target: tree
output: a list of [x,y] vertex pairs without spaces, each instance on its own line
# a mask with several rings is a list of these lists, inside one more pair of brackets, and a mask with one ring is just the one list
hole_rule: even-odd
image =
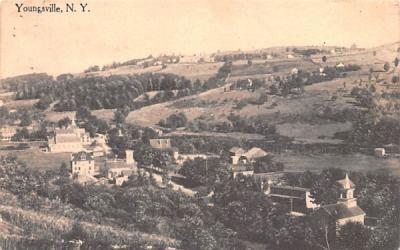
[[64,118],[58,121],[58,124],[57,122],[58,127],[62,128],[63,127],[67,127],[72,124],[72,120],[68,117],[64,117]]
[[116,123],[121,124],[125,122],[126,116],[121,110],[116,110],[114,113],[114,117],[113,119]]
[[327,57],[325,56],[324,57],[323,55],[322,60],[324,63],[327,61]]
[[208,159],[196,158],[193,160],[188,160],[183,163],[183,165],[178,172],[186,177],[186,181],[189,185],[194,186],[203,185],[207,185],[210,187],[218,180],[223,180],[229,177],[229,171],[227,166],[221,164],[221,163],[218,159],[214,158]]
[[316,204],[329,204],[336,203],[340,193],[340,185],[337,184],[336,181],[343,178],[345,174],[344,175],[344,170],[337,168],[331,168],[323,170],[317,179],[313,184],[311,188],[311,196]]
[[396,57],[394,61],[394,65],[396,68],[399,64],[399,59]]
[[252,60],[250,59],[247,61],[247,65],[250,66],[253,64]]
[[78,108],[76,112],[76,119],[79,120],[87,120],[91,118],[91,113],[90,109],[86,106],[82,106]]
[[365,227],[362,224],[358,223],[350,222],[340,227],[340,230],[339,230],[337,242],[340,249],[341,249],[364,250],[369,249],[368,242],[369,242],[370,234],[370,230]]
[[26,113],[24,113],[21,117],[20,126],[28,126],[32,124],[32,119],[30,115]]
[[60,164],[59,172],[59,176],[62,177],[69,177],[70,175],[70,171],[66,163],[64,162],[62,162],[61,166]]
[[390,65],[387,61],[384,65],[384,69],[386,72],[389,71],[390,67]]
[[175,128],[182,127],[186,126],[187,122],[187,118],[185,114],[186,113],[181,112],[177,114],[173,114],[168,117],[167,117],[165,121],[163,120],[159,122],[159,125],[162,126],[171,128]]

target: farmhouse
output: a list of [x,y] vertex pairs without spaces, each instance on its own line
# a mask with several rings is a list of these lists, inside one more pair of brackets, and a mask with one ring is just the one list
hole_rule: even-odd
[[340,197],[337,203],[333,204],[325,205],[316,210],[315,215],[319,220],[325,221],[329,224],[332,224],[331,228],[335,228],[337,229],[348,222],[358,222],[364,224],[365,213],[357,204],[357,199],[353,195],[355,188],[354,183],[349,179],[347,173],[345,178],[336,182],[341,186],[341,192]]
[[244,160],[248,162],[255,162],[256,159],[261,158],[269,154],[263,150],[262,149],[257,147],[254,147],[252,148],[241,156],[241,160]]
[[0,128],[0,140],[3,141],[11,141],[12,137],[16,134],[16,130],[17,131],[15,127],[5,126],[7,127],[4,127]]

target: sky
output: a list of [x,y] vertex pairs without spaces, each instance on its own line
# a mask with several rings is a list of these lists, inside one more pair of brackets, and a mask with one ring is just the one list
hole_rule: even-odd
[[[349,46],[354,43],[361,47],[371,47],[393,42],[400,41],[400,0],[209,0],[55,0],[51,1],[47,0],[2,0],[0,4],[0,79],[21,74],[46,72],[55,76],[62,73],[75,73],[80,72],[92,65],[102,65],[163,53],[187,54],[216,52],[217,50],[258,49],[275,46],[330,45]],[[22,3],[26,6],[40,6],[55,3],[65,10],[65,3],[88,3],[89,12],[61,13],[18,13],[15,3]]]

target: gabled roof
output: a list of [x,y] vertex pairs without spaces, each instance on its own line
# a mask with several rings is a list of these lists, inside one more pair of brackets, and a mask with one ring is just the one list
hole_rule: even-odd
[[317,211],[321,209],[323,210],[329,215],[336,219],[340,219],[349,218],[360,215],[365,215],[365,213],[361,208],[357,206],[349,207],[346,204],[342,203],[335,203],[337,204],[333,204],[322,206]]
[[74,161],[85,161],[94,160],[93,157],[92,153],[87,152],[83,151],[80,152],[72,154],[71,160]]
[[244,154],[245,157],[249,159],[254,159],[263,157],[269,154],[263,150],[262,149],[257,147],[254,147],[252,148]]

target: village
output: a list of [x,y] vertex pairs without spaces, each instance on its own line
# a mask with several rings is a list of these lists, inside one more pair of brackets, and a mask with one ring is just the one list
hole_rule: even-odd
[[[24,218],[37,235],[32,234],[22,242],[27,245],[38,235],[46,235],[43,241],[33,241],[40,246],[44,242],[56,247],[89,245],[95,249],[125,249],[133,245],[135,249],[291,249],[390,249],[398,243],[398,195],[400,154],[398,117],[400,108],[398,99],[399,79],[399,42],[369,49],[359,48],[354,44],[347,48],[336,46],[279,47],[247,51],[221,51],[188,55],[163,54],[100,66],[91,66],[81,73],[51,76],[44,73],[19,76],[2,81],[0,92],[0,199],[0,226],[4,227],[3,235],[19,236],[26,234],[21,228],[28,227],[20,218]],[[64,223],[53,223],[59,216]]]

